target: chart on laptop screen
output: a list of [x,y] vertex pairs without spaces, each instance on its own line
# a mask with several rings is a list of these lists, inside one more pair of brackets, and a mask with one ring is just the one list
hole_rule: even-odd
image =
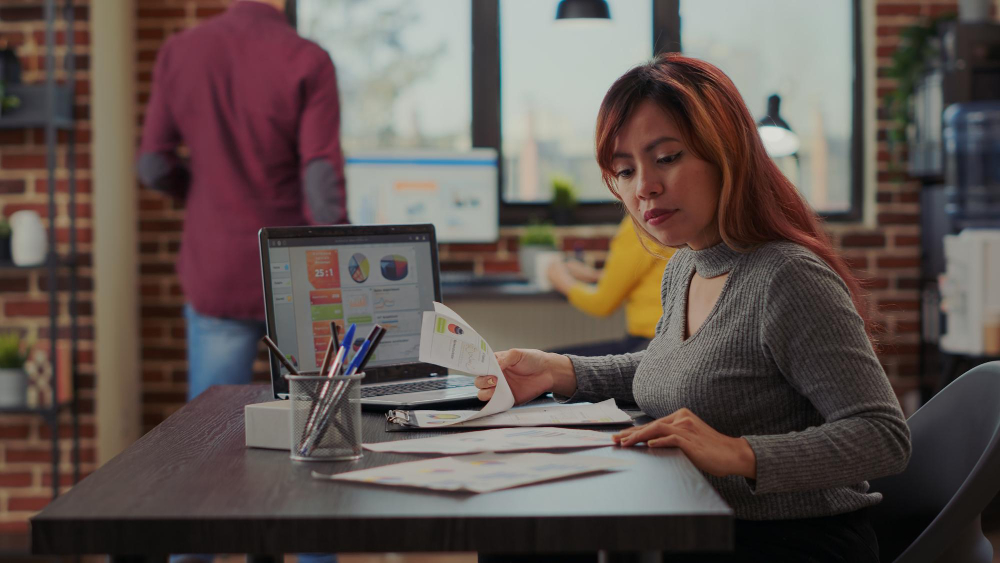
[[330,322],[336,323],[340,337],[352,323],[358,326],[352,347],[357,350],[375,323],[386,327],[387,331],[369,365],[374,366],[416,362],[419,356],[421,313],[434,307],[434,268],[428,235],[393,235],[354,236],[347,238],[270,240],[269,248],[272,294],[277,342],[283,349],[297,351],[289,358],[300,371],[318,370],[331,337]]

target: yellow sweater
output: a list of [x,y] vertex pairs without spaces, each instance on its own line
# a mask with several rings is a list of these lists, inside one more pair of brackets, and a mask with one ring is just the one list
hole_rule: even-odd
[[[600,279],[596,285],[579,283],[572,287],[568,295],[569,302],[585,313],[597,316],[611,315],[625,301],[625,308],[627,331],[629,335],[650,338],[654,337],[655,327],[662,313],[660,289],[666,260],[661,260],[651,255],[642,247],[630,219],[626,216],[611,241],[608,255]],[[673,249],[665,249],[672,255]]]

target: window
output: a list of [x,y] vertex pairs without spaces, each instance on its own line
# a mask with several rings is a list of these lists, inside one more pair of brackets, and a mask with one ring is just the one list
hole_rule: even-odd
[[471,9],[469,0],[299,0],[294,7],[299,33],[320,44],[329,52],[337,68],[342,117],[341,134],[346,152],[392,148],[428,148],[460,150],[471,148]]
[[733,80],[756,119],[766,115],[768,97],[774,93],[780,96],[780,115],[798,136],[801,144],[796,156],[777,159],[779,165],[815,209],[820,213],[847,214],[860,202],[854,201],[854,165],[861,166],[860,160],[854,160],[854,135],[863,133],[853,116],[860,115],[852,91],[856,68],[854,48],[856,6],[851,2],[802,2],[798,0],[769,0],[758,2],[735,2],[731,0],[680,0],[681,35],[685,54],[707,60],[720,68]]
[[551,201],[553,178],[564,178],[574,186],[581,201],[611,201],[613,197],[604,184],[595,159],[594,134],[598,108],[610,84],[626,69],[649,60],[652,55],[652,2],[648,0],[612,0],[608,2],[612,18],[608,23],[584,25],[554,19],[559,0],[502,0],[500,4],[501,96],[501,131],[503,162],[503,197],[507,203]]
[[289,9],[303,34],[330,50],[340,72],[344,126],[342,133],[347,150],[408,147],[459,149],[488,146],[501,151],[500,224],[520,224],[547,217],[552,178],[567,178],[576,186],[581,202],[575,220],[586,223],[618,221],[622,211],[603,185],[594,157],[593,138],[597,109],[608,86],[620,73],[659,52],[679,50],[714,63],[732,77],[756,119],[764,116],[769,94],[781,95],[781,115],[802,140],[797,156],[778,163],[818,212],[833,220],[856,220],[861,218],[862,144],[860,1],[805,3],[794,0],[608,0],[612,20],[607,26],[582,29],[555,24],[556,0],[306,0],[293,1]]

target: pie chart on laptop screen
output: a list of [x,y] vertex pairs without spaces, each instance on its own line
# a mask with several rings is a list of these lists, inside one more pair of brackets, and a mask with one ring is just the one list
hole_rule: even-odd
[[370,270],[369,262],[366,256],[360,253],[355,253],[350,259],[348,265],[349,274],[354,281],[358,283],[363,283],[368,279]]
[[398,281],[403,279],[407,276],[408,270],[408,262],[404,256],[400,255],[389,255],[382,258],[380,262],[381,271],[384,278],[391,281]]

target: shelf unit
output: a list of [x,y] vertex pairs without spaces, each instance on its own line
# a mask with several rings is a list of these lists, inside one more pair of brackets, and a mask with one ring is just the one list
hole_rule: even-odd
[[[47,258],[41,265],[21,267],[8,263],[0,263],[0,269],[18,269],[43,271],[48,277],[50,362],[53,369],[50,376],[51,404],[35,408],[0,408],[0,414],[38,415],[44,419],[51,429],[52,498],[59,496],[60,479],[59,416],[64,412],[70,412],[72,429],[73,483],[79,482],[80,464],[78,394],[78,376],[76,366],[78,340],[77,287],[76,155],[73,107],[75,81],[74,28],[74,9],[72,0],[64,0],[62,11],[66,29],[66,84],[58,85],[55,79],[55,25],[59,8],[56,0],[44,0],[44,10],[46,59],[44,84],[8,85],[8,92],[19,97],[22,105],[0,117],[0,129],[44,129],[46,150],[48,211],[49,221]],[[56,223],[57,216],[56,195],[57,145],[59,132],[68,132],[65,165],[68,177],[69,253],[61,255],[57,252]],[[59,343],[60,337],[58,319],[60,290],[57,277],[64,270],[68,277],[69,337],[70,386],[68,398],[58,403]]]

